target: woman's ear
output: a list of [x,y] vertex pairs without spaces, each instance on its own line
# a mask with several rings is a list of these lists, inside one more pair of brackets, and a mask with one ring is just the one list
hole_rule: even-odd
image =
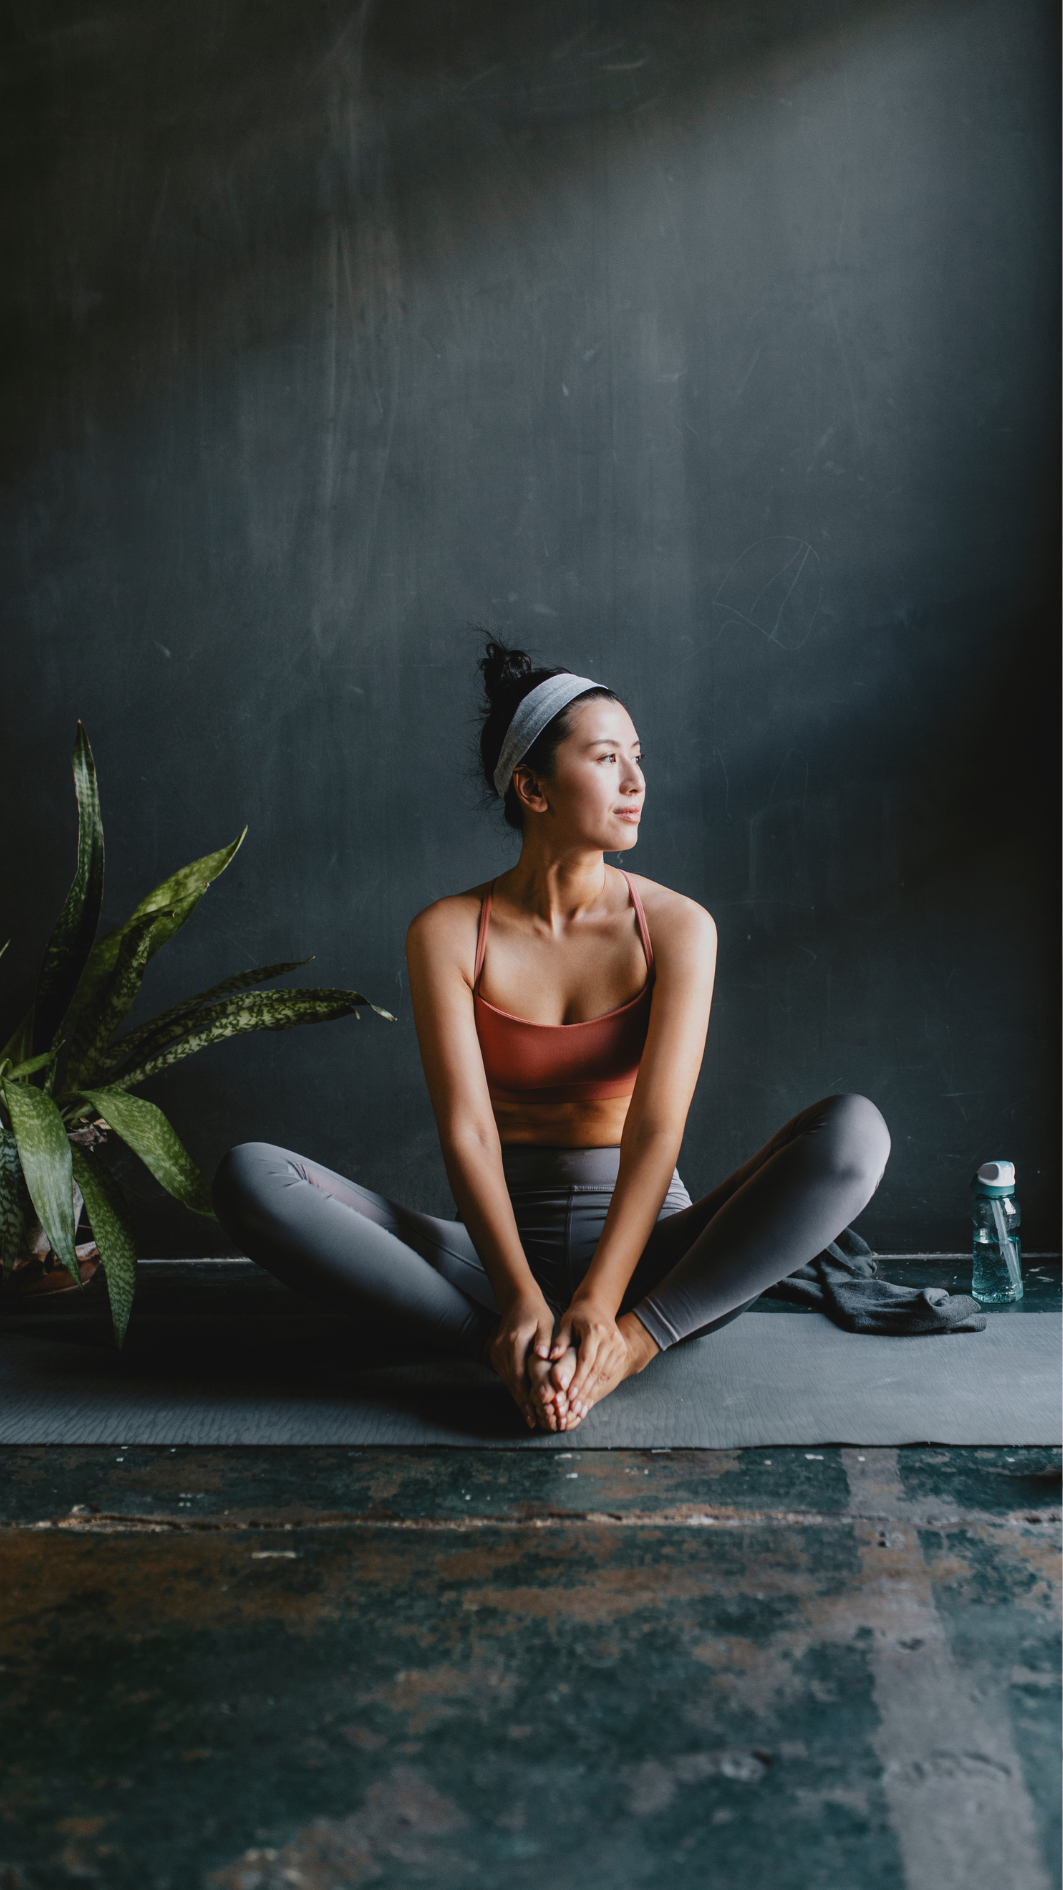
[[519,802],[531,811],[544,812],[549,808],[539,780],[528,768],[518,767],[513,776],[513,783]]

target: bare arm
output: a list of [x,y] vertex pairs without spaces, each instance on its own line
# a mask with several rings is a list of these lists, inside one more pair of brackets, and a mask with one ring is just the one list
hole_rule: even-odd
[[596,1355],[604,1338],[614,1331],[619,1306],[655,1223],[673,1173],[703,1055],[715,973],[716,929],[710,916],[692,902],[673,894],[652,919],[656,977],[647,1041],[623,1133],[617,1182],[595,1256],[560,1326],[552,1355],[558,1357],[570,1344],[578,1344],[581,1358],[568,1395],[574,1404],[594,1381]]
[[407,962],[418,1043],[447,1173],[456,1203],[492,1284],[502,1317],[491,1360],[532,1427],[536,1414],[526,1376],[526,1359],[530,1348],[547,1357],[553,1334],[553,1317],[524,1254],[504,1176],[500,1142],[491,1105],[474,1018],[472,980],[476,919],[475,900],[458,898],[441,900],[414,919],[407,937]]

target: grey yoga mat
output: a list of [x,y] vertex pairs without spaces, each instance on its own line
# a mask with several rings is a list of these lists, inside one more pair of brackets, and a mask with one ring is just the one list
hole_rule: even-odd
[[552,1448],[718,1448],[822,1444],[889,1445],[930,1442],[970,1445],[1051,1445],[1060,1442],[1061,1315],[990,1316],[985,1332],[913,1338],[855,1336],[840,1330],[819,1313],[796,1317],[743,1317],[714,1335],[676,1347],[594,1410],[573,1435],[532,1435],[522,1428],[507,1394],[487,1368],[456,1362],[362,1368],[324,1342],[313,1352],[277,1331],[278,1321],[244,1322],[240,1348],[181,1352],[178,1333],[163,1356],[119,1358],[107,1349],[14,1335],[0,1341],[0,1444],[435,1445]]

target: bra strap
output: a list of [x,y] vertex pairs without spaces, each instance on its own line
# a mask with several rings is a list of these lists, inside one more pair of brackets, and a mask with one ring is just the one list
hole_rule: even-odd
[[637,921],[648,970],[652,973],[654,966],[654,953],[642,901],[636,888],[628,874],[620,869],[627,884]]
[[474,994],[478,987],[485,957],[487,937],[495,881],[492,881],[482,902],[480,912],[476,952],[474,966],[473,988]]

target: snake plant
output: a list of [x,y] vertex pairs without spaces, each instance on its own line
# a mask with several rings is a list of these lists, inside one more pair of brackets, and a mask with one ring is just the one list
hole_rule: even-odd
[[161,1108],[135,1093],[148,1079],[214,1043],[256,1030],[280,1030],[357,1013],[362,1004],[393,1022],[393,1017],[355,991],[329,988],[257,991],[253,988],[300,968],[310,960],[275,964],[238,973],[120,1035],[151,958],[189,919],[210,883],[228,866],[246,835],[176,872],[142,900],[122,926],[97,939],[103,894],[104,842],[94,761],[86,733],[79,721],[72,760],[79,815],[78,869],[41,961],[32,1005],[0,1053],[0,1231],[4,1276],[35,1248],[50,1248],[80,1286],[75,1240],[78,1212],[83,1204],[106,1279],[115,1336],[121,1347],[134,1297],[137,1255],[131,1219],[120,1185],[97,1151],[111,1131],[125,1143],[172,1196],[197,1213],[213,1218],[208,1184]]

